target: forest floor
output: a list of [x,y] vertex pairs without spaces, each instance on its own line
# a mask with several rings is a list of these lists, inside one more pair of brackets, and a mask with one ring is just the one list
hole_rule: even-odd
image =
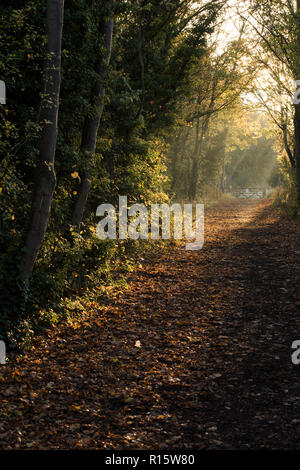
[[298,223],[286,219],[273,208],[270,201],[232,201],[210,210],[206,213],[205,245],[201,251],[186,251],[183,245],[169,247],[143,261],[135,271],[126,275],[127,286],[112,289],[110,296],[96,298],[82,319],[71,325],[59,325],[34,340],[34,348],[24,356],[11,358],[6,366],[0,366],[0,448],[5,449],[240,449],[300,449],[300,366],[291,364],[292,342],[300,338],[300,227]]

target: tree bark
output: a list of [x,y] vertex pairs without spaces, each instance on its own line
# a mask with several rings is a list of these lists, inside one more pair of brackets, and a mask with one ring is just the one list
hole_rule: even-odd
[[197,190],[197,185],[199,173],[199,157],[203,136],[203,129],[200,137],[200,118],[197,119],[195,134],[195,146],[194,151],[192,157],[192,164],[190,178],[189,188],[188,193],[188,198],[192,203],[195,199]]
[[[296,173],[297,187],[298,199],[298,203],[300,203],[300,104],[295,104],[294,128],[295,134],[295,155]],[[297,40],[296,48],[295,67],[295,80],[300,80],[300,0],[297,0],[297,11],[295,16],[296,20]]]
[[[105,89],[105,82],[107,73],[107,69],[110,62],[113,32],[113,26],[114,22],[112,18],[110,18],[106,21],[104,21],[102,29],[105,47],[105,54],[101,54],[95,68],[95,70],[99,76],[99,80],[95,84],[92,90],[91,103],[95,108],[95,116],[87,116],[84,123],[80,151],[87,154],[89,159],[87,163],[87,169],[86,169],[80,173],[81,182],[78,193],[78,196],[74,206],[72,217],[72,225],[79,226],[82,220],[91,185],[92,169],[92,160],[95,153],[97,137],[100,122],[104,107]],[[110,1],[110,6],[113,6],[113,1]]]
[[295,115],[294,119],[295,135],[295,157],[296,175],[297,187],[298,201],[300,204],[300,105],[295,105]]
[[[208,108],[208,114],[202,118],[202,123],[201,136],[200,133],[200,116],[197,117],[195,149],[193,153],[192,161],[192,165],[188,195],[190,201],[194,201],[196,197],[197,191],[197,186],[199,174],[200,157],[204,139],[205,135],[208,131],[211,115],[210,111],[214,110],[216,92],[218,80],[217,76],[213,78],[211,94],[210,101]],[[201,102],[201,96],[199,93],[198,100],[198,104],[202,103]]]
[[292,153],[291,149],[289,145],[288,138],[288,134],[287,125],[285,124],[283,124],[281,128],[282,128],[284,145],[286,153],[288,157],[292,168],[295,168],[296,164],[295,163],[294,157]]
[[46,231],[50,214],[52,201],[56,180],[54,165],[55,157],[57,134],[57,126],[61,77],[61,50],[64,8],[64,0],[47,0],[47,53],[43,95],[42,99],[40,117],[41,134],[39,144],[39,152],[37,166],[36,177],[31,214],[28,231],[25,244],[25,253],[21,262],[21,278],[24,282],[30,278],[38,253]]

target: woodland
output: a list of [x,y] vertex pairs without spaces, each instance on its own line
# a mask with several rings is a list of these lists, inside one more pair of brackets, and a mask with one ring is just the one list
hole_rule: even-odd
[[[5,95],[0,103],[0,341],[6,344],[7,364],[0,366],[1,405],[0,414],[0,448],[7,449],[199,449],[300,448],[297,432],[299,402],[296,369],[290,359],[292,341],[297,339],[299,298],[300,110],[300,0],[28,0],[0,1],[0,79]],[[119,196],[127,196],[128,205],[202,203],[205,208],[205,246],[198,252],[186,252],[182,243],[175,240],[98,239],[96,208],[102,203],[118,206]],[[241,200],[236,193],[255,189],[264,193],[261,200]]]

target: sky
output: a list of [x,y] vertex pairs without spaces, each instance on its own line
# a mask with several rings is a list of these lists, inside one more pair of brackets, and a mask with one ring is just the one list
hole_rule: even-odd
[[237,6],[240,4],[240,0],[228,0],[228,6],[224,15],[225,17],[221,19],[218,30],[213,37],[214,42],[217,38],[218,43],[217,52],[219,54],[223,52],[227,44],[232,41],[238,38],[240,34],[240,30],[242,23],[241,19],[238,14],[236,10]]

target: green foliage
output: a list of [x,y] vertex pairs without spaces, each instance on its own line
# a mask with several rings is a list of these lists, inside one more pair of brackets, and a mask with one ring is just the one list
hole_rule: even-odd
[[[114,12],[108,2],[71,0],[65,4],[62,52],[62,78],[55,168],[57,180],[48,227],[30,282],[21,284],[19,272],[30,215],[31,202],[36,178],[36,161],[40,131],[39,120],[40,104],[43,88],[46,35],[45,27],[46,3],[38,1],[25,3],[17,0],[2,9],[0,15],[0,79],[5,81],[7,88],[7,104],[0,107],[0,201],[1,207],[0,230],[0,297],[1,305],[0,334],[14,345],[27,345],[36,328],[56,321],[63,316],[63,298],[70,298],[107,282],[115,265],[122,263],[127,269],[131,269],[140,253],[152,247],[151,242],[99,242],[94,233],[96,207],[103,202],[117,203],[119,195],[127,195],[129,203],[140,202],[164,202],[169,200],[166,155],[170,139],[182,113],[181,102],[183,96],[188,95],[191,82],[190,68],[205,54],[207,35],[211,33],[221,1],[207,2],[207,6],[196,10],[192,1],[183,2],[177,0],[142,2],[122,0],[114,2]],[[115,18],[115,26],[111,62],[106,81],[105,106],[98,135],[96,153],[92,156],[79,150],[85,117],[94,115],[95,107],[90,103],[91,89],[100,78],[95,72],[95,65],[105,50],[101,30],[103,19],[113,14]],[[77,231],[70,224],[72,209],[79,190],[81,171],[87,167],[91,159],[93,171],[91,189],[82,226]]]
[[276,188],[273,193],[273,202],[274,206],[279,208],[283,212],[290,218],[295,218],[298,214],[299,210],[299,206],[297,184],[295,169],[291,168],[289,164],[285,158],[280,158],[280,179],[281,185]]

